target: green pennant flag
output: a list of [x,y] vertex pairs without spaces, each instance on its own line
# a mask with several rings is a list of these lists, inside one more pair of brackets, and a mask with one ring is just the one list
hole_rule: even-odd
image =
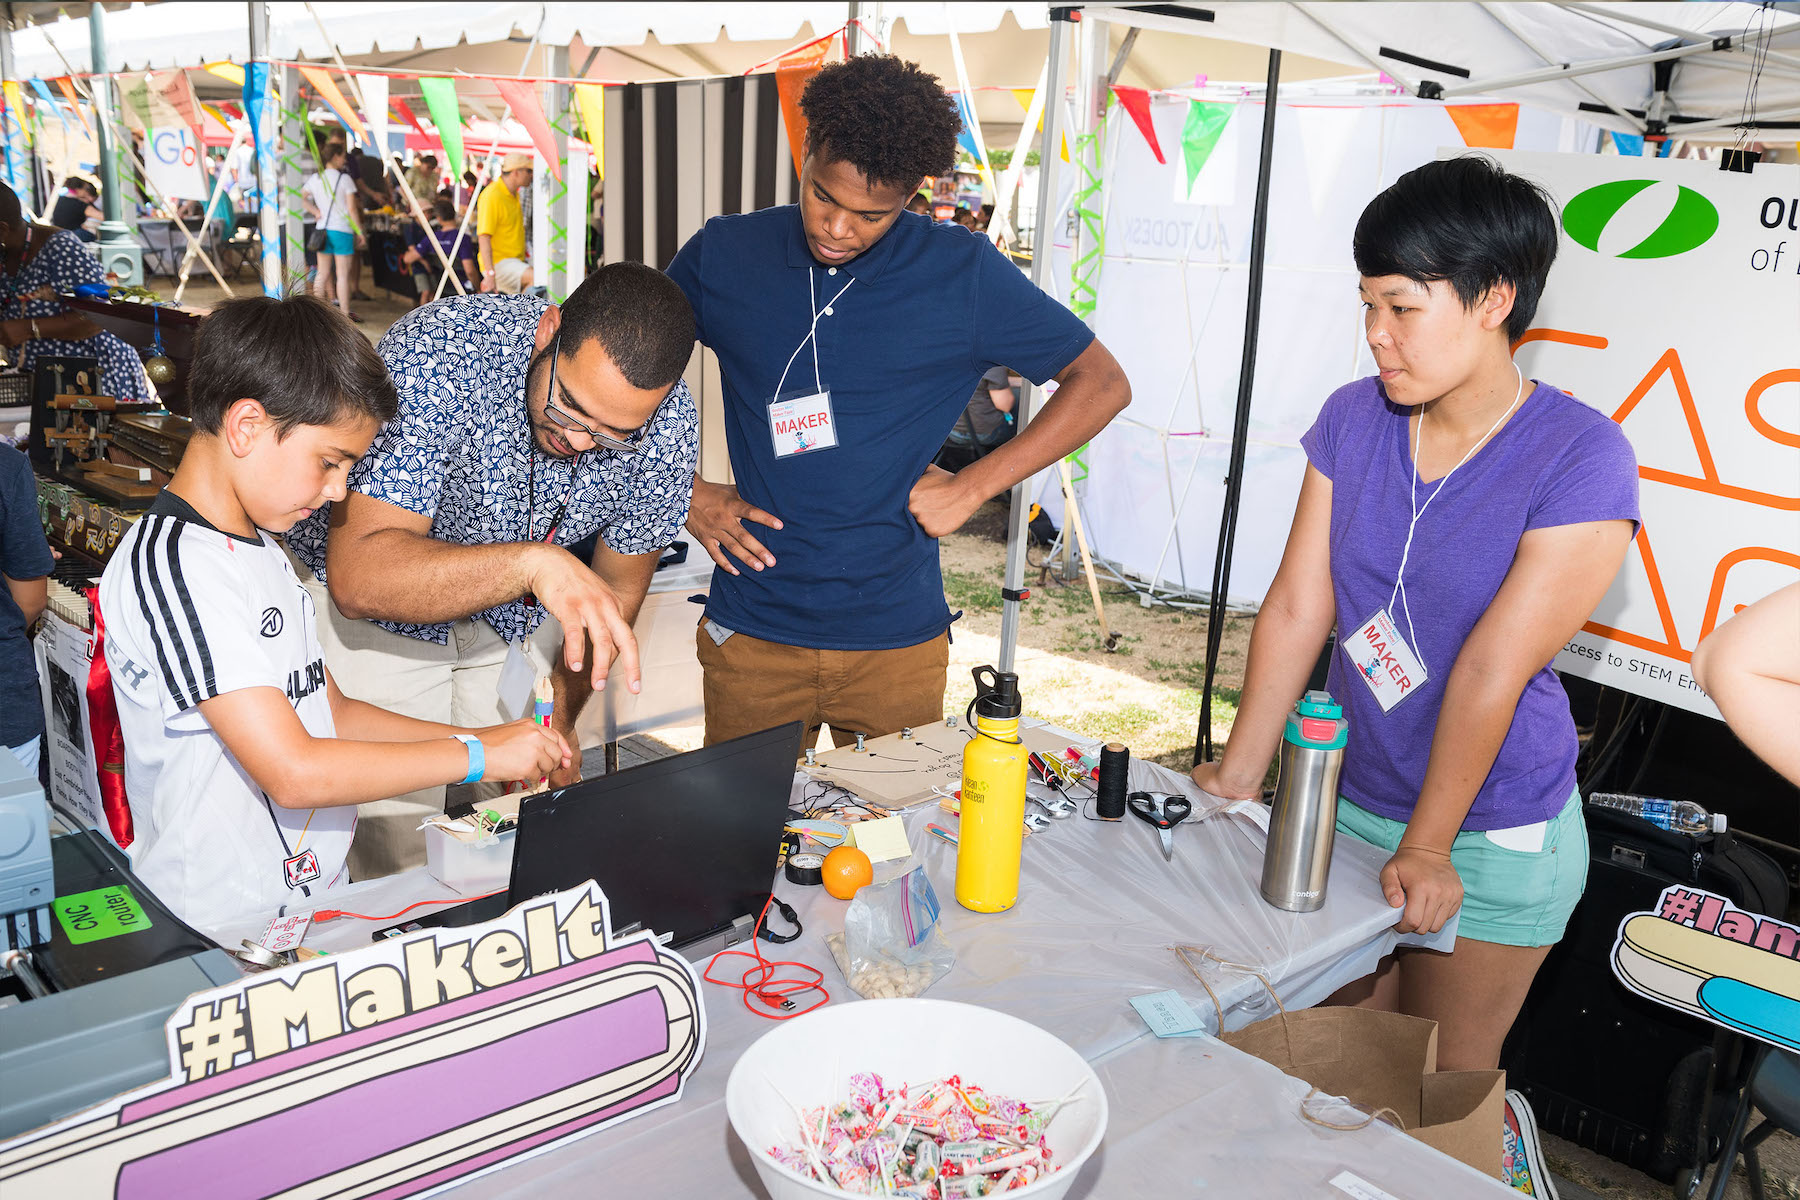
[[1232,104],[1213,102],[1190,101],[1181,136],[1181,141],[1186,172],[1187,186],[1191,192],[1195,180],[1216,146],[1236,106]]
[[453,79],[446,77],[422,77],[418,80],[420,88],[449,160],[453,179],[460,181],[464,172],[463,149],[459,104]]

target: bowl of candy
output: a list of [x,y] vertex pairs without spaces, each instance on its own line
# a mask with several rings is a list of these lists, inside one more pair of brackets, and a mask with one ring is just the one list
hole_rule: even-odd
[[1052,1200],[1065,1194],[1104,1137],[1108,1099],[1096,1074],[1072,1047],[1026,1021],[979,1006],[929,999],[896,999],[832,1005],[787,1022],[760,1038],[735,1062],[726,1089],[727,1115],[772,1200],[811,1200],[816,1197],[887,1196],[912,1200],[953,1200],[1000,1195],[1028,1200]]

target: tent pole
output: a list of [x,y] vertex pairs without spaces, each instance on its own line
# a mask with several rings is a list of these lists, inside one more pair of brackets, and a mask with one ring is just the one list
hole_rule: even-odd
[[[285,291],[284,265],[282,251],[283,222],[282,217],[283,198],[277,177],[277,116],[272,86],[261,105],[258,126],[252,133],[257,151],[254,156],[258,198],[258,233],[261,253],[260,275],[264,295],[278,297]],[[260,0],[253,0],[248,4],[250,61],[269,63],[269,15],[267,5]],[[275,68],[271,65],[266,68],[271,86]],[[250,116],[246,105],[246,119]]]
[[1246,319],[1236,408],[1225,495],[1208,612],[1205,674],[1195,752],[1195,765],[1212,758],[1211,711],[1212,691],[1221,648],[1239,499],[1241,495],[1260,321],[1260,312],[1265,265],[1274,127],[1277,114],[1281,51],[1270,48],[1249,263]]
[[[1075,10],[1064,7],[1051,8],[1050,39],[1046,72],[1044,130],[1039,150],[1040,163],[1037,187],[1037,205],[1030,275],[1033,285],[1046,290],[1052,259],[1055,183],[1062,130],[1064,78],[1068,48],[1068,37]],[[1013,671],[1019,627],[1019,597],[1024,577],[1031,479],[1022,480],[1012,488],[997,670]],[[1039,401],[1042,389],[1034,385],[1026,387],[1018,407],[1017,426],[1022,433]]]

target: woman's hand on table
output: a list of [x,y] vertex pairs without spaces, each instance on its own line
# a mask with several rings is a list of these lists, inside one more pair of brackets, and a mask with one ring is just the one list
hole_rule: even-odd
[[1224,763],[1215,761],[1196,765],[1191,772],[1192,781],[1206,794],[1231,801],[1250,800],[1261,800],[1261,779],[1250,782],[1232,778],[1226,771]]
[[1419,932],[1437,933],[1460,908],[1464,898],[1464,886],[1446,851],[1402,844],[1379,873],[1379,881],[1390,907],[1405,909],[1394,928],[1401,933]]

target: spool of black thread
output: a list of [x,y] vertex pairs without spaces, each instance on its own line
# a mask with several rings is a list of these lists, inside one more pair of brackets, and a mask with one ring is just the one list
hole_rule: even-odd
[[1130,756],[1128,748],[1118,743],[1109,743],[1101,748],[1098,770],[1098,785],[1095,808],[1096,815],[1101,819],[1114,820],[1121,819],[1126,811]]

